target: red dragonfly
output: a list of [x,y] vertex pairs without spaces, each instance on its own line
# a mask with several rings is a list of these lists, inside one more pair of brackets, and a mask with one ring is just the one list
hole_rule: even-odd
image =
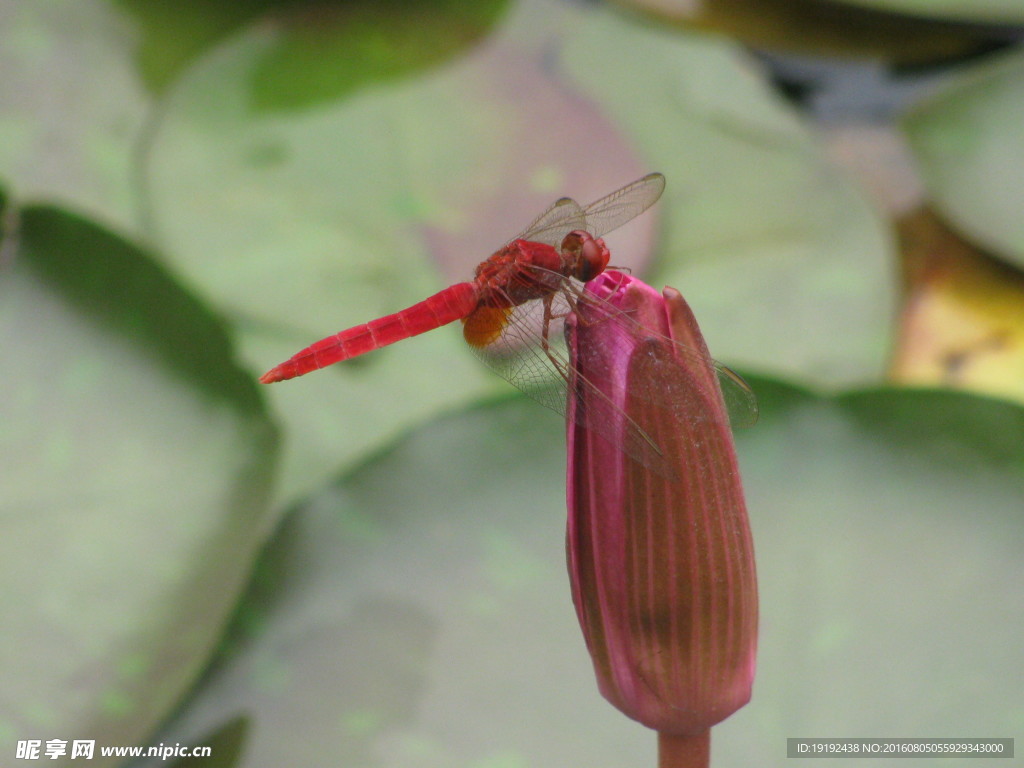
[[[290,379],[460,320],[465,339],[475,352],[505,379],[545,405],[565,415],[567,382],[572,379],[560,324],[581,302],[606,303],[583,289],[583,284],[606,270],[610,256],[601,236],[625,224],[652,206],[663,193],[665,177],[654,172],[584,207],[567,197],[560,198],[520,233],[479,265],[472,281],[455,284],[404,310],[340,332],[316,342],[264,374],[259,381],[269,383]],[[756,421],[757,407],[753,394],[739,376],[698,351],[676,344],[677,354],[716,372],[734,425]],[[637,325],[627,315],[608,306],[600,312],[622,326]],[[595,417],[593,427],[599,431],[605,418]],[[624,447],[631,454],[644,454],[647,450]],[[590,385],[576,376],[579,387]]]

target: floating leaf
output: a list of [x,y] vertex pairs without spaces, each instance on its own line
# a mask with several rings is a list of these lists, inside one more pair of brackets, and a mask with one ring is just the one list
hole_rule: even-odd
[[233,364],[231,346],[221,325],[141,251],[84,219],[41,205],[23,210],[16,256],[0,270],[0,343],[6,362],[0,388],[0,472],[3,486],[0,608],[8,626],[0,717],[0,750],[14,755],[13,739],[94,739],[98,746],[139,745],[175,705],[208,660],[273,520],[267,514],[275,441],[253,381]]
[[449,0],[416,1],[398,0],[330,3],[321,1],[297,6],[274,19],[281,27],[281,37],[264,54],[254,74],[253,87],[254,104],[263,109],[284,110],[321,104],[349,96],[363,88],[387,83],[403,75],[410,75],[454,58],[485,34],[505,6],[504,0],[492,0],[470,4]]
[[900,383],[915,385],[942,385],[1024,400],[1024,279],[1020,274],[980,252],[951,231],[938,217],[928,211],[919,211],[900,220],[905,260],[909,267],[907,292],[900,320],[900,331],[892,365],[892,377]]
[[647,26],[625,24],[610,14],[592,14],[568,36],[564,56],[570,80],[620,122],[669,182],[659,207],[665,224],[655,282],[679,287],[694,310],[711,347],[719,358],[830,387],[879,378],[884,368],[894,292],[890,273],[891,245],[887,225],[843,171],[832,163],[816,140],[735,47],[703,36],[672,34]]
[[906,120],[906,131],[921,166],[922,174],[936,208],[961,234],[996,255],[1024,267],[1024,217],[1020,217],[1020,205],[1024,197],[1024,122],[1019,118],[1024,112],[1024,55],[1016,53],[998,57],[958,77],[912,112]]
[[828,0],[842,3],[892,12],[965,22],[1000,24],[1019,24],[1024,22],[1024,10],[1018,0]]
[[142,38],[137,50],[138,67],[143,80],[152,92],[161,95],[191,65],[203,54],[248,24],[253,22],[273,9],[319,5],[322,0],[179,0],[173,3],[156,3],[145,0],[113,0],[112,4],[121,9],[137,23]]
[[[819,56],[857,56],[909,64],[926,62],[962,55],[990,45],[986,36],[986,31],[929,19],[901,16],[886,11],[884,2],[875,3],[881,8],[872,8],[869,1],[862,8],[820,0],[704,0],[700,3],[659,0],[619,0],[627,4],[645,9],[659,19],[727,34],[759,49],[792,51]],[[898,0],[889,5],[899,6]]]
[[[231,712],[247,711],[254,719],[248,766],[341,764],[413,767],[441,765],[583,765],[595,768],[654,763],[654,738],[601,699],[571,605],[564,556],[564,435],[558,419],[540,420],[533,403],[518,401],[438,420],[299,508],[267,554],[228,651],[164,740],[187,743]],[[762,609],[758,671],[750,704],[714,730],[715,762],[758,766],[793,733],[1013,733],[1020,694],[1012,669],[1024,624],[1016,589],[1024,576],[1019,501],[1024,495],[1024,408],[954,392],[877,389],[824,401],[767,379],[750,380],[763,405],[760,424],[736,435],[754,535]]]
[[15,198],[60,201],[128,232],[136,232],[140,201],[135,188],[140,160],[139,151],[152,103],[137,76],[132,61],[134,41],[130,28],[109,4],[100,0],[34,0],[30,3],[0,0],[0,165],[0,174]]

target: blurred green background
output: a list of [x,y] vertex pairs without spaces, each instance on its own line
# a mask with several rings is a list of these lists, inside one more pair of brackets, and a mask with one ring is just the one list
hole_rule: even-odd
[[[713,731],[713,765],[781,765],[788,737],[1024,737],[1021,636],[1024,632],[1024,124],[1024,6],[1017,0],[728,0],[601,3],[564,0],[331,2],[304,0],[0,0],[0,479],[0,643],[0,763],[13,765],[18,740],[95,739],[98,746],[213,745],[209,766],[339,765],[372,768],[508,768],[654,765],[655,737],[600,699],[570,601],[564,565],[564,426],[483,368],[450,327],[297,380],[264,388],[255,377],[317,338],[404,307],[458,279],[562,194],[588,202],[652,170],[666,174],[669,188],[652,212],[607,238],[614,260],[653,284],[678,287],[695,310],[714,356],[747,375],[761,403],[762,421],[736,435],[758,555],[763,618],[753,702]],[[95,757],[94,766],[188,764]]]

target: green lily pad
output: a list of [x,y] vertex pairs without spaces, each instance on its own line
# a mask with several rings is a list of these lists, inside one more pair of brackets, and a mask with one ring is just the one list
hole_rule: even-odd
[[951,224],[969,239],[1020,266],[1024,266],[1024,225],[1019,212],[1024,195],[1024,125],[1020,118],[1024,108],[1024,56],[1015,54],[999,57],[960,76],[913,111],[905,122],[906,131],[920,164],[925,182],[935,205]]
[[[205,664],[242,589],[254,556],[273,524],[268,509],[276,439],[253,381],[232,362],[232,349],[222,326],[143,252],[84,219],[48,206],[24,209],[15,241],[4,240],[0,285],[0,342],[6,362],[0,388],[0,474],[3,484],[0,607],[7,629],[0,720],[0,751],[13,756],[17,739],[93,739],[98,746],[139,745],[178,702]],[[97,765],[116,764],[96,752]]]
[[1018,0],[828,0],[832,2],[837,2],[897,13],[924,16],[955,21],[1000,24],[1019,24],[1024,22],[1024,10]]
[[144,0],[111,0],[110,4],[124,11],[126,17],[135,21],[140,38],[136,51],[137,68],[142,80],[151,92],[161,95],[194,62],[218,43],[273,10],[313,4],[312,0],[233,0],[229,2],[205,0],[179,0],[173,3],[155,3]]
[[[517,400],[435,421],[299,508],[269,548],[220,661],[163,739],[188,742],[230,713],[249,712],[253,723],[247,766],[342,764],[386,767],[584,765],[596,768],[654,763],[655,735],[617,712],[599,696],[572,606],[564,560],[564,454],[562,425],[528,402]],[[943,391],[869,390],[826,401],[769,379],[751,379],[763,405],[760,424],[738,434],[738,448],[755,538],[761,597],[759,670],[751,703],[713,731],[714,764],[749,765],[782,760],[788,735],[829,734],[992,736],[1016,733],[1024,716],[1014,669],[1024,624],[1018,593],[1022,572],[1020,499],[1024,497],[1024,409],[1003,402]],[[933,762],[907,759],[908,767]]]
[[435,0],[413,3],[402,0],[331,3],[321,1],[296,8],[280,17],[284,28],[282,38],[266,52],[255,74],[253,93],[255,106],[275,110],[308,107],[348,96],[360,89],[410,75],[454,58],[486,33],[506,4],[503,0],[468,4],[457,0]]
[[565,62],[572,81],[623,125],[669,181],[661,208],[664,230],[657,254],[656,281],[679,289],[694,309],[715,357],[754,370],[771,371],[823,387],[878,380],[883,375],[894,296],[891,272],[893,246],[887,225],[857,187],[825,155],[818,141],[753,69],[751,61],[735,46],[701,35],[670,34],[650,26],[624,23],[611,14],[593,14],[566,39]]
[[701,3],[668,3],[658,0],[619,0],[623,4],[647,12],[660,21],[726,35],[760,51],[785,52],[806,56],[848,59],[854,57],[904,66],[925,65],[961,58],[991,48],[992,30],[980,25],[971,27],[951,23],[946,19],[892,13],[876,6],[889,4],[868,1],[855,8],[856,0],[847,3],[818,0],[713,0]]
[[502,2],[462,4],[449,0],[415,3],[401,2],[347,2],[341,5],[320,0],[248,0],[228,2],[197,0],[169,4],[130,0],[114,0],[137,20],[144,37],[138,53],[140,72],[151,91],[162,93],[197,59],[248,24],[261,22],[278,30],[279,39],[265,54],[254,92],[259,106],[280,109],[309,106],[348,94],[354,90],[449,59],[485,32],[503,6]]
[[139,153],[152,103],[135,72],[132,61],[133,37],[121,14],[101,0],[80,0],[71,4],[60,0],[35,0],[30,3],[0,0],[0,169],[0,174],[15,199],[43,199],[65,203],[125,232],[135,232],[141,204],[135,189],[141,161]]

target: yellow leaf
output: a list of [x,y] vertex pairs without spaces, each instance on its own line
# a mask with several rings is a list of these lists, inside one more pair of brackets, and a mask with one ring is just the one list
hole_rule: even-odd
[[1024,401],[1024,275],[975,248],[952,231],[931,211],[923,208],[898,221],[906,287],[890,374],[894,380],[902,384],[947,386]]

